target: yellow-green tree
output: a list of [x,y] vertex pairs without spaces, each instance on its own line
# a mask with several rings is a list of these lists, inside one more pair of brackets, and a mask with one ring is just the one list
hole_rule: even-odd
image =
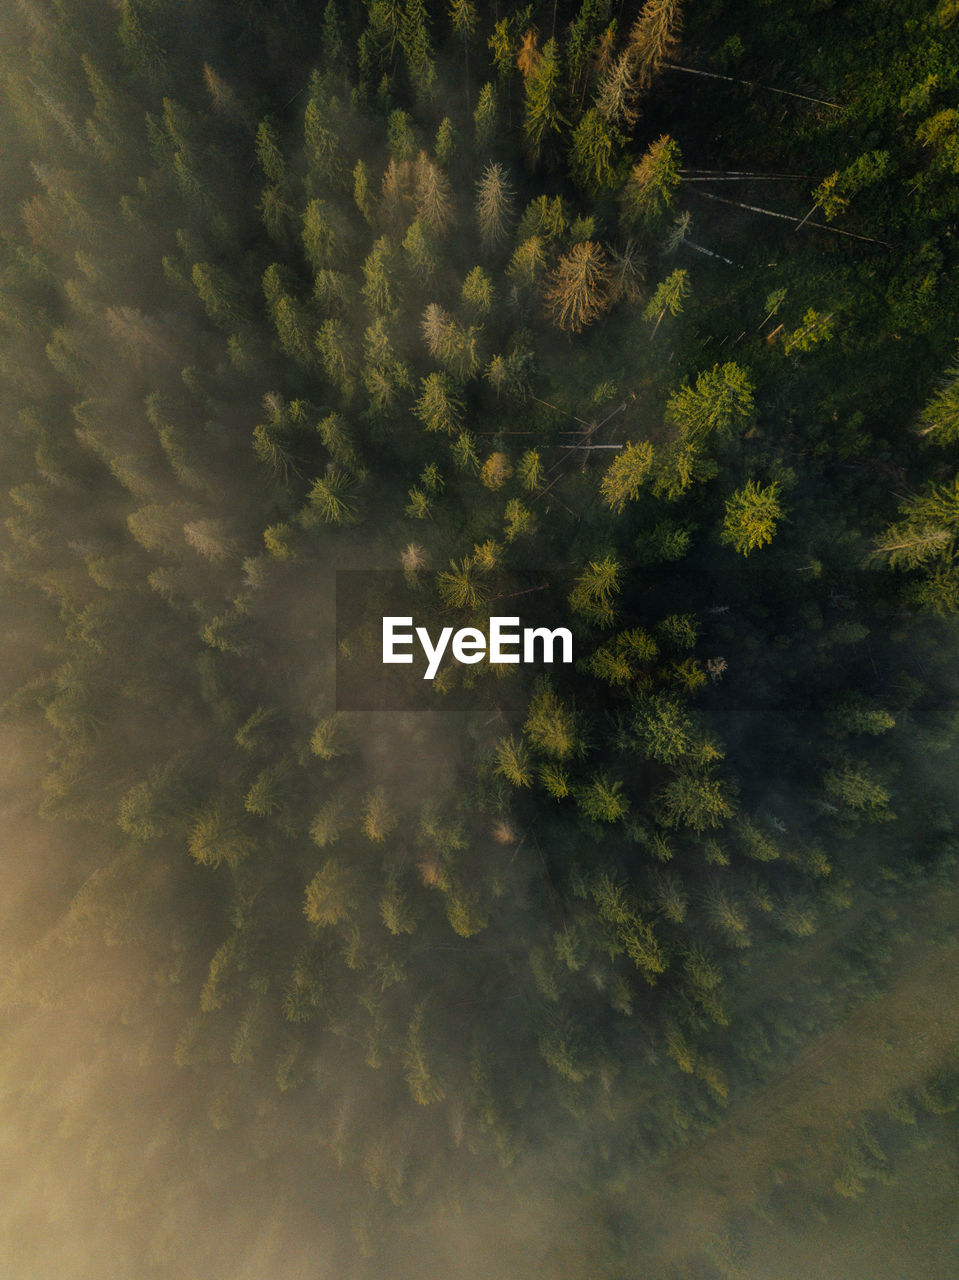
[[647,440],[627,444],[610,465],[601,483],[601,492],[606,505],[619,512],[623,510],[627,502],[636,500],[652,466],[653,448]]
[[721,536],[721,541],[731,546],[744,556],[770,542],[776,533],[777,525],[783,513],[779,498],[779,484],[775,481],[764,487],[750,479],[746,485],[731,496],[727,501]]

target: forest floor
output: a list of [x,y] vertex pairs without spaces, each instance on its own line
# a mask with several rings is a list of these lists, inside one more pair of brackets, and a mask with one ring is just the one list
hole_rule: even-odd
[[915,1087],[959,1045],[959,890],[929,895],[902,913],[904,924],[916,926],[895,949],[889,972],[896,975],[887,989],[856,1009],[848,1018],[813,1041],[772,1084],[732,1107],[721,1127],[675,1153],[660,1169],[662,1194],[674,1203],[660,1216],[660,1248],[668,1258],[688,1257],[700,1241],[704,1247],[732,1214],[763,1204],[772,1188],[814,1173],[837,1176],[841,1148],[862,1111],[881,1106],[894,1090]]

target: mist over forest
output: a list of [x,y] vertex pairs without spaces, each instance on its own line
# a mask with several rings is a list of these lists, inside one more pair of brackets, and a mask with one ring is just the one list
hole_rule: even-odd
[[[9,1280],[953,1280],[959,1272],[959,665],[959,4],[953,0],[555,0],[521,6],[463,0],[4,0],[0,8],[0,638],[0,1275]],[[414,705],[361,704],[382,663],[377,617],[398,590],[431,635],[515,614],[571,629],[573,663],[443,663]]]

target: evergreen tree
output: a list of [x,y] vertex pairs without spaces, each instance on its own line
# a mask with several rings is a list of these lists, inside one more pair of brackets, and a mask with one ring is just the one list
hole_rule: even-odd
[[694,387],[686,386],[671,395],[666,407],[666,421],[680,430],[684,441],[697,447],[715,433],[728,434],[735,430],[741,430],[750,424],[755,414],[753,390],[747,374],[741,367],[732,362],[701,372],[698,376]]
[[478,183],[475,209],[482,242],[487,251],[491,251],[507,239],[513,212],[512,192],[503,169],[499,164],[489,164]]
[[613,185],[615,181],[614,157],[616,148],[617,136],[597,108],[592,108],[584,114],[573,133],[570,160],[571,173],[577,184],[586,190],[595,193]]
[[663,135],[650,145],[643,157],[632,169],[623,192],[624,216],[630,223],[649,226],[657,223],[673,205],[680,178],[681,153],[675,141],[667,135]]
[[348,870],[335,858],[328,858],[310,881],[305,892],[304,915],[313,924],[324,928],[345,921],[356,907],[355,893]]
[[635,501],[652,465],[653,449],[647,441],[627,444],[610,465],[601,483],[601,490],[605,503],[615,511],[622,511],[628,501]]
[[308,497],[308,504],[304,511],[304,519],[308,526],[318,519],[327,524],[346,524],[354,522],[358,517],[358,508],[355,482],[348,472],[333,468],[325,475],[314,481]]
[[603,247],[591,240],[573,246],[572,250],[561,259],[549,282],[546,292],[546,300],[553,322],[562,329],[578,332],[596,321],[610,304],[610,274],[608,260]]
[[691,291],[688,274],[684,269],[677,269],[662,281],[655,290],[643,314],[646,321],[654,324],[653,334],[655,334],[667,313],[675,317],[682,312],[684,301]]
[[646,0],[630,32],[629,38],[630,48],[635,58],[639,88],[646,88],[665,63],[673,56],[677,45],[682,24],[682,0]]
[[416,167],[415,201],[418,214],[435,233],[444,233],[452,221],[452,206],[449,180],[443,172],[425,153],[421,151]]
[[474,145],[476,153],[480,155],[488,152],[495,141],[498,124],[498,105],[495,87],[492,83],[487,83],[481,88],[473,115],[474,123]]
[[782,510],[778,498],[779,486],[776,481],[764,487],[750,479],[746,485],[727,500],[721,540],[731,545],[739,552],[744,555],[771,542],[776,531],[777,523],[782,516]]
[[493,306],[495,293],[492,281],[482,267],[476,266],[468,273],[463,284],[461,294],[464,305],[478,318],[487,317]]
[[949,371],[940,389],[924,407],[919,420],[920,434],[938,445],[952,445],[959,439],[959,367],[955,367]]
[[363,264],[364,284],[360,293],[372,313],[376,316],[386,316],[395,306],[392,282],[393,261],[390,241],[385,237],[380,237]]
[[436,70],[430,33],[428,11],[424,0],[405,0],[400,28],[400,41],[410,77],[419,98],[425,102],[433,96],[436,78]]
[[628,47],[619,55],[608,69],[599,84],[595,100],[597,112],[611,129],[630,130],[638,118],[635,102],[637,91],[637,79],[633,48]]
[[561,110],[561,73],[559,49],[556,41],[550,38],[544,46],[542,53],[525,79],[524,136],[527,150],[532,164],[536,166],[545,161],[549,161],[555,153],[557,138],[568,123]]
[[423,423],[429,432],[443,432],[449,435],[455,434],[462,426],[464,406],[451,379],[444,373],[432,373],[421,381],[421,394],[414,407],[415,414]]
[[444,117],[437,131],[434,152],[437,164],[448,170],[458,149],[457,134],[456,129],[449,117]]
[[620,590],[620,579],[621,567],[613,557],[607,555],[601,560],[588,562],[586,569],[579,577],[569,599],[570,606],[576,612],[601,625],[609,625],[614,618],[615,608],[614,601]]
[[374,199],[371,192],[369,172],[363,160],[358,159],[353,171],[354,187],[354,200],[357,208],[367,224],[371,226],[375,225],[376,212]]

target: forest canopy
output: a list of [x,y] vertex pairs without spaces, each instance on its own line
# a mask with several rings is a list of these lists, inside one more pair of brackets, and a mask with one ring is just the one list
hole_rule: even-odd
[[[959,110],[959,11],[953,1],[578,0],[486,7],[469,1],[25,0],[0,12],[4,182],[0,191],[0,531],[2,907],[0,918],[0,1152],[15,1177],[0,1222],[0,1271],[19,1280],[87,1277],[618,1280],[758,1280],[772,1252],[797,1277],[851,1256],[845,1275],[952,1277],[959,1247],[942,1208],[957,1185],[953,1115],[959,1103],[956,615],[959,610]],[[398,579],[432,637],[530,611],[575,635],[572,663],[442,662],[421,710],[353,710],[337,699],[337,676],[381,659],[382,632],[337,613],[337,580],[360,570],[381,614],[380,580]],[[888,1225],[904,1214],[933,1242],[927,1270],[909,1269]]]

